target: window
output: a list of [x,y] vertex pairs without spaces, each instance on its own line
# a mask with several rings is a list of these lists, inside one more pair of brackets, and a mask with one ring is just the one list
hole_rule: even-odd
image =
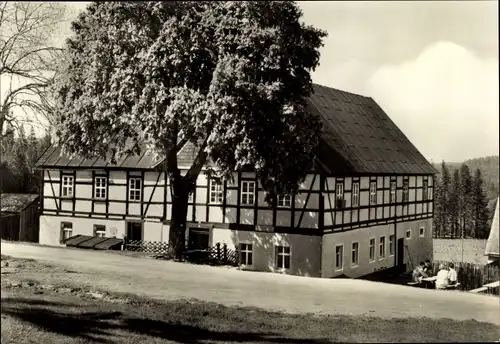
[[424,181],[423,184],[423,199],[424,201],[428,200],[428,181]]
[[106,233],[106,229],[104,225],[94,225],[94,236],[99,237],[105,237]]
[[282,195],[284,196],[278,195],[277,197],[277,201],[278,207],[291,207],[292,200],[292,196],[290,195]]
[[427,190],[427,200],[432,200],[433,197],[432,192],[432,188],[428,187]]
[[192,192],[188,194],[188,201],[189,203],[193,202],[193,196],[194,192]]
[[352,206],[354,207],[358,207],[359,205],[359,183],[353,183],[352,186]]
[[94,198],[99,199],[106,199],[106,192],[107,178],[105,177],[95,177],[94,190]]
[[376,204],[377,200],[377,185],[375,181],[371,182],[370,183],[370,204]]
[[248,266],[252,266],[253,264],[253,246],[252,244],[244,243],[240,243],[240,264],[243,265]]
[[411,229],[408,229],[406,232],[406,239],[410,239],[411,237]]
[[141,190],[142,179],[137,177],[133,177],[129,179],[129,200],[132,201],[141,201],[141,194],[142,188]]
[[390,203],[395,203],[396,201],[396,183],[395,181],[391,181],[390,186]]
[[223,201],[223,184],[214,180],[210,180],[210,203],[215,204],[221,204]]
[[61,222],[61,242],[71,237],[72,235],[72,223],[70,222]]
[[371,238],[369,243],[369,259],[370,261],[374,261],[375,259],[375,238]]
[[420,227],[419,229],[419,233],[420,237],[424,237],[425,235],[425,229],[424,227]]
[[409,185],[408,181],[404,181],[403,184],[403,202],[408,202],[409,200]]
[[62,178],[62,197],[71,197],[73,196],[74,184],[74,178],[73,176],[63,175]]
[[395,246],[394,241],[394,235],[390,235],[389,238],[389,254],[390,256],[394,255],[394,250]]
[[253,181],[242,181],[241,188],[241,204],[244,205],[253,205],[255,200],[255,182]]
[[290,258],[291,254],[289,246],[276,246],[276,267],[279,269],[289,269],[290,267]]
[[343,268],[343,247],[342,245],[338,245],[337,247],[336,245],[336,262],[335,264],[336,270],[342,270]]
[[379,240],[379,256],[380,258],[384,258],[385,256],[385,250],[386,252],[385,245],[385,236],[381,236]]
[[344,206],[344,187],[343,183],[337,183],[336,186],[336,208],[343,208]]
[[359,243],[355,242],[356,243],[352,243],[352,249],[351,262],[351,266],[356,266],[358,265],[359,255]]

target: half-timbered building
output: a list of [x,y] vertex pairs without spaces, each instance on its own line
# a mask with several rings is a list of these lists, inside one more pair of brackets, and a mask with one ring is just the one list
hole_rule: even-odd
[[[323,123],[321,141],[316,151],[313,166],[296,194],[279,197],[277,206],[271,209],[265,201],[265,193],[254,173],[247,171],[234,171],[234,180],[220,183],[210,179],[202,172],[198,178],[195,190],[190,196],[186,233],[187,245],[192,248],[212,246],[219,243],[239,248],[241,264],[247,269],[281,272],[306,276],[333,277],[344,275],[358,277],[395,266],[407,268],[419,261],[432,258],[432,235],[434,168],[411,143],[372,98],[314,85],[314,92],[308,100],[308,110],[320,117]],[[39,167],[45,171],[42,201],[43,214],[40,221],[40,244],[60,245],[61,240],[77,234],[128,238],[147,241],[168,241],[171,206],[169,182],[162,170],[162,161],[145,151],[139,156],[128,156],[114,164],[102,159],[66,158],[57,147],[50,147],[39,160]],[[187,145],[177,154],[181,170],[188,170],[195,153],[192,146]]]

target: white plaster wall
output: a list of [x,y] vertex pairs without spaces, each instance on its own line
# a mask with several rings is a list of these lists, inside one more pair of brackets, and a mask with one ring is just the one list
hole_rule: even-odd
[[71,222],[73,225],[73,230],[72,235],[93,235],[94,225],[104,225],[106,228],[106,236],[110,237],[115,236],[118,238],[123,238],[125,234],[125,221],[121,220],[76,218],[77,217],[66,216],[68,217],[58,216],[42,215],[40,218],[40,228],[39,243],[44,245],[65,246],[60,243],[61,233],[61,222]]
[[[320,277],[321,251],[321,237],[317,236],[307,236],[292,234],[285,234],[266,232],[237,231],[228,229],[218,228],[211,229],[211,242],[213,246],[217,243],[226,244],[228,248],[233,249],[241,243],[249,243],[253,244],[253,266],[248,268],[257,271],[284,272],[283,273],[305,276],[316,277]],[[288,245],[291,249],[291,260],[290,269],[286,271],[281,271],[275,268],[275,245]]]
[[[432,229],[432,219],[421,220],[399,223],[396,226],[396,237],[394,241],[394,255],[390,255],[389,244],[389,239],[390,235],[394,235],[394,224],[382,225],[363,228],[342,232],[337,232],[324,235],[322,243],[322,254],[321,265],[322,277],[330,278],[343,274],[353,278],[369,274],[381,269],[385,269],[395,266],[395,258],[397,247],[397,239],[405,237],[407,228],[411,230],[412,234],[410,239],[405,239],[405,248],[404,261],[407,265],[408,271],[421,260],[429,259],[433,260]],[[343,268],[340,272],[335,269],[335,252],[336,245],[344,245]],[[351,264],[352,242],[359,242],[359,247],[358,266],[352,268]],[[385,254],[384,258],[379,258],[379,244],[381,235],[386,237]],[[375,260],[370,262],[369,255],[369,244],[370,238],[375,238]],[[425,230],[424,238],[419,236],[419,228],[424,226]]]

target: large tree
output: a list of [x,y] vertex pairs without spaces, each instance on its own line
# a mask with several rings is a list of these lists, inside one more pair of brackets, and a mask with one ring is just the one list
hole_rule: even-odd
[[[296,3],[286,1],[232,1],[214,2],[182,1],[178,2],[98,2],[90,4],[73,24],[74,36],[67,41],[69,61],[65,77],[61,79],[57,92],[60,103],[57,139],[64,153],[88,157],[97,155],[114,159],[124,154],[138,153],[143,149],[140,132],[147,132],[151,140],[147,147],[165,159],[164,168],[171,184],[172,208],[169,240],[176,258],[180,258],[184,247],[188,195],[194,188],[195,182],[203,167],[209,167],[212,177],[232,179],[234,170],[252,166],[268,196],[268,203],[275,204],[276,195],[295,192],[310,168],[320,129],[320,120],[305,110],[306,99],[312,90],[310,73],[319,64],[319,52],[325,33],[301,22],[301,12]],[[194,160],[186,173],[181,173],[177,161],[177,154],[188,143],[196,148]]]
[[489,233],[488,222],[489,215],[488,210],[488,204],[485,193],[483,180],[481,170],[477,168],[474,175],[473,184],[473,225],[474,225],[473,229],[474,237],[479,239],[483,239],[487,238]]

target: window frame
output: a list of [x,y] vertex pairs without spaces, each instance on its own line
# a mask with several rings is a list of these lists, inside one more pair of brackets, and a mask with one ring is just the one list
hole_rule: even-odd
[[[142,198],[143,185],[143,181],[142,177],[138,176],[129,176],[128,187],[128,201],[131,202],[141,202]],[[139,180],[140,184],[138,188],[136,182]],[[132,196],[132,195],[137,196],[138,193],[138,200],[133,197]],[[134,180],[134,186],[132,189],[132,183]]]
[[396,203],[397,199],[396,197],[397,193],[397,185],[396,181],[390,181],[390,199],[389,201],[391,204]]
[[[251,206],[255,205],[256,188],[256,184],[254,180],[241,180],[240,187],[240,205],[247,206]],[[253,192],[250,192],[250,185],[253,185]],[[244,187],[245,183],[247,186],[247,191],[244,191]],[[250,196],[252,196],[252,203],[249,203]],[[246,202],[242,202],[245,200],[246,198]]]
[[340,209],[344,208],[345,196],[345,192],[344,183],[342,182],[337,182],[335,188],[335,202],[336,208]]
[[409,202],[409,181],[407,180],[405,181],[403,181],[402,194],[402,202],[407,203]]
[[379,239],[379,260],[381,260],[385,259],[386,255],[386,237],[384,236],[380,236]]
[[389,256],[394,256],[395,248],[395,237],[393,234],[389,236]]
[[[95,237],[105,237],[106,235],[106,226],[101,224],[94,224],[93,233]],[[98,235],[98,233],[103,233],[103,235]]]
[[[106,200],[108,196],[107,193],[108,179],[106,176],[98,175],[94,177],[94,193],[93,198],[99,200]],[[101,181],[99,186],[98,187],[97,181],[99,180]],[[100,191],[101,195],[97,196],[98,191]],[[104,180],[104,187],[102,184],[102,180]],[[103,192],[105,196],[102,196]]]
[[[353,268],[359,266],[359,242],[352,242],[351,247],[351,267]],[[357,257],[356,258],[354,262],[353,257]],[[356,244],[356,249],[355,247]]]
[[209,204],[215,204],[219,205],[223,203],[224,201],[224,186],[223,182],[219,182],[213,179],[209,179]]
[[[243,242],[239,242],[239,254],[240,266],[245,267],[253,267],[254,263],[254,246],[253,242],[241,241]],[[251,248],[249,251],[248,249],[244,250],[242,249],[242,245],[250,246]],[[245,253],[245,263],[242,263],[242,255],[244,251]],[[250,254],[251,260],[251,264],[248,264],[248,258]]]
[[425,236],[425,228],[426,227],[423,226],[419,227],[419,236],[420,238],[424,238]]
[[[343,271],[344,261],[344,245],[342,244],[338,244],[336,245],[335,246],[335,270],[336,272],[341,271]],[[340,268],[339,265],[339,256],[338,251],[339,247],[341,249],[340,260]]]
[[[292,195],[277,195],[277,207],[280,208],[291,208],[292,204]],[[287,200],[289,204],[288,206],[287,204]]]
[[[369,198],[369,204],[372,205],[376,205],[377,203],[377,181],[370,181]],[[374,186],[375,186],[375,190],[373,192],[372,188]]]
[[[375,245],[376,247],[376,239],[375,237],[371,237],[370,239],[369,237],[369,262],[375,262],[376,258]],[[373,255],[372,252],[372,248],[373,250]],[[372,247],[372,243],[373,241],[373,245]]]
[[426,180],[423,181],[422,192],[422,200],[424,201],[428,201],[429,197],[428,192],[429,188],[428,185],[428,181]]
[[[289,245],[283,244],[277,244],[279,245],[274,245],[274,256],[275,256],[274,260],[276,270],[281,271],[286,271],[291,269],[292,262],[291,259],[292,253],[291,248]],[[283,257],[282,260],[284,267],[279,266],[279,256]],[[286,261],[285,257],[288,257],[288,267],[284,266]],[[284,249],[282,253],[281,251],[280,253],[280,249]],[[286,251],[285,249],[287,249],[288,249],[288,253],[284,251]]]
[[358,182],[353,182],[352,185],[352,207],[359,207],[360,203],[359,201],[360,189],[360,183]]
[[[71,222],[65,221],[61,221],[60,224],[60,241],[61,243],[71,237],[73,232],[73,223]],[[65,234],[70,231],[70,234],[67,238]],[[65,227],[65,225],[68,225],[69,223],[70,227]]]
[[[74,197],[75,187],[75,179],[74,175],[65,174],[61,174],[61,197],[66,198],[70,198]],[[72,190],[70,194],[69,195],[68,190]],[[67,182],[69,183],[65,183],[65,180],[69,181]],[[65,194],[65,190],[66,192],[68,194]],[[71,181],[71,183],[68,182]]]

